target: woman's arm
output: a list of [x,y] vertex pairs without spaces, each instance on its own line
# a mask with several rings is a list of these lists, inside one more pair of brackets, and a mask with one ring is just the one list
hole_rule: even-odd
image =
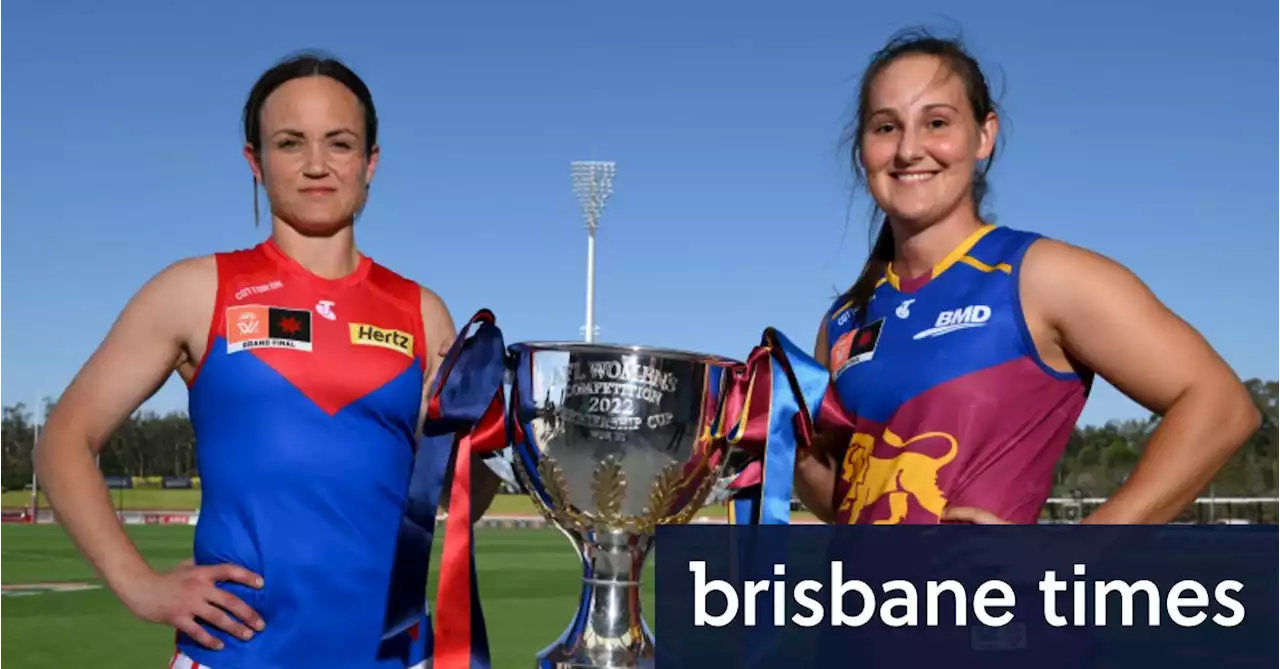
[[1105,524],[1167,523],[1184,510],[1260,424],[1260,415],[1239,378],[1197,331],[1163,305],[1131,271],[1100,255],[1056,241],[1042,240],[1031,246],[1022,265],[1021,292],[1030,317],[1043,324],[1057,349],[1091,369],[1137,403],[1163,417],[1126,483],[1105,503],[1082,522]]
[[[216,580],[235,580],[255,588],[259,577],[241,568],[228,565],[198,568],[188,564],[163,577],[154,572],[122,529],[94,456],[101,451],[114,431],[161,386],[183,358],[185,341],[195,318],[209,319],[217,274],[211,257],[176,263],[153,278],[130,300],[101,344],[54,405],[34,454],[34,467],[54,513],[77,548],[129,609],[145,620],[168,623],[213,648],[219,643],[193,621],[197,616],[245,638],[250,631],[214,606],[229,611],[251,626],[261,626],[260,618],[240,600],[213,586]],[[208,300],[193,299],[203,288],[208,294]]]
[[130,300],[98,348],[58,400],[44,428],[34,459],[36,471],[54,512],[74,543],[116,592],[138,576],[151,570],[122,530],[94,456],[104,447],[113,431],[162,385],[178,364],[182,351],[182,334],[174,310],[191,296],[185,289],[192,267],[179,263],[158,274]]

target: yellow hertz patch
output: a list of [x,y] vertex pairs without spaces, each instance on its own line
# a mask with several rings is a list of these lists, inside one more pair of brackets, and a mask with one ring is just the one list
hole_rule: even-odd
[[349,323],[351,343],[358,345],[378,346],[389,349],[411,357],[414,356],[413,335],[402,331],[380,328],[372,325],[359,323]]

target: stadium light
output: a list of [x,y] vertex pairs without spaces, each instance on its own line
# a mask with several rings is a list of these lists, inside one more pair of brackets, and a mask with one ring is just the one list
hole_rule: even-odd
[[595,257],[595,236],[602,213],[612,192],[613,177],[616,171],[616,163],[609,161],[576,161],[571,163],[571,170],[573,189],[578,200],[588,233],[586,307],[586,323],[583,330],[586,343],[591,343],[595,341],[596,330],[594,309]]

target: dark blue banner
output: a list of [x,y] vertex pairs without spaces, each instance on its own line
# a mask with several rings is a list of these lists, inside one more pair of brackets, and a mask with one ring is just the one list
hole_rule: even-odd
[[109,489],[129,489],[133,487],[133,477],[125,476],[105,476],[104,479],[106,484]]
[[189,477],[164,477],[163,482],[163,489],[193,489],[193,484],[192,479]]
[[655,631],[658,669],[724,668],[781,669],[840,667],[1054,668],[1097,667],[1276,667],[1278,663],[1280,537],[1275,526],[970,526],[689,525],[660,527],[656,540]]

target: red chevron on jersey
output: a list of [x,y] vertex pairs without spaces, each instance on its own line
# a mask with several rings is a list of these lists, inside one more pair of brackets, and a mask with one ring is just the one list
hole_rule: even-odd
[[309,272],[281,252],[272,242],[265,242],[251,250],[219,256],[219,308],[210,337],[211,348],[221,338],[227,356],[255,356],[290,383],[330,416],[399,376],[413,365],[425,366],[418,286],[365,258],[353,274],[338,280],[323,279]]

